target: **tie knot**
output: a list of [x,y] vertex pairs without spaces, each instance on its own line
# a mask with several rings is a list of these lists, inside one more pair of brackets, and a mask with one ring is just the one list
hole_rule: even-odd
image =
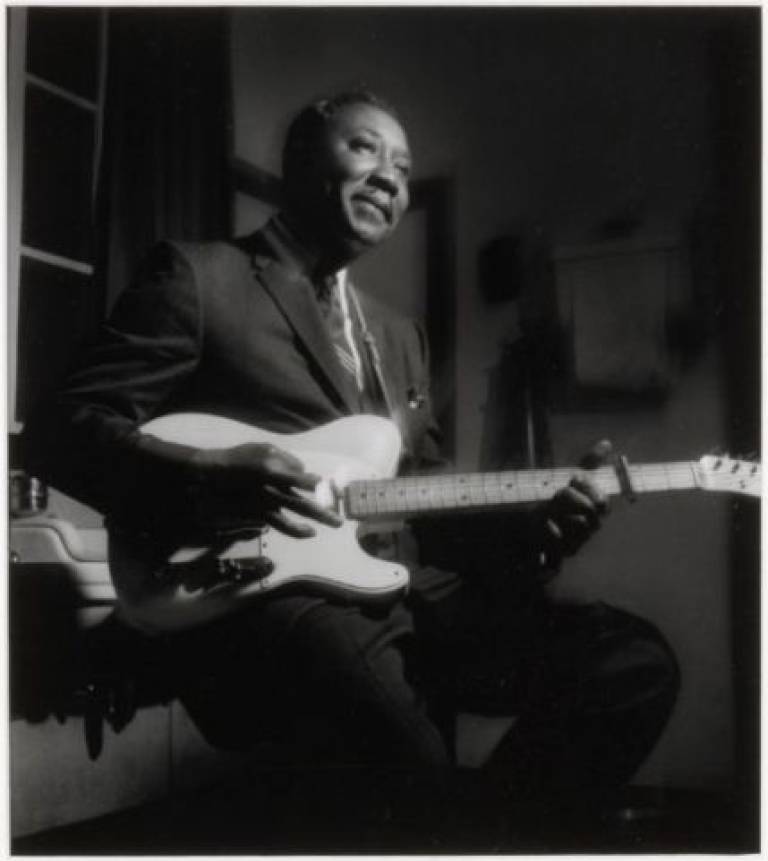
[[339,292],[340,282],[338,273],[328,275],[316,279],[315,284],[316,294],[322,309],[326,312],[333,306],[339,304]]

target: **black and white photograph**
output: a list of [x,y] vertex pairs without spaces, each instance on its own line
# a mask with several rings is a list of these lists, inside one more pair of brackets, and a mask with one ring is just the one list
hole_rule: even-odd
[[44,6],[6,5],[6,284],[8,483],[8,852],[17,856],[724,854],[760,852],[761,6],[431,5]]

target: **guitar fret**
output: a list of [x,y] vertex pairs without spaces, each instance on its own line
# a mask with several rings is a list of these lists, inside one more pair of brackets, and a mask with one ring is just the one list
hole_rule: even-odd
[[689,489],[696,486],[696,478],[691,464],[683,462],[676,463],[629,466],[629,470],[633,487],[642,492],[653,492]]
[[384,481],[354,482],[347,491],[351,514],[362,517],[369,516],[400,515],[433,509],[466,509],[510,505],[546,499],[572,474],[567,470],[555,471],[535,471],[531,476],[524,477],[517,473],[477,473],[452,476],[414,476]]
[[[450,475],[410,476],[394,479],[353,482],[347,489],[348,514],[353,517],[400,517],[421,512],[453,510],[458,511],[509,506],[547,500],[558,490],[568,485],[575,475],[584,474],[607,495],[619,495],[623,492],[616,472],[611,465],[587,471],[570,468],[562,468]],[[629,465],[628,469],[632,487],[637,492],[654,492],[690,489],[699,485],[694,463],[680,462],[671,464]],[[743,477],[734,477],[733,487],[743,486]]]

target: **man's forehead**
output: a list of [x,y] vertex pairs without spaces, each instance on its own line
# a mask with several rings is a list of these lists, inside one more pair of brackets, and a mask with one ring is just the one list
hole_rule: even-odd
[[388,112],[375,106],[364,103],[354,103],[342,107],[331,116],[328,121],[328,129],[342,130],[366,129],[384,136],[394,145],[398,146],[407,151],[409,150],[406,133],[400,122]]

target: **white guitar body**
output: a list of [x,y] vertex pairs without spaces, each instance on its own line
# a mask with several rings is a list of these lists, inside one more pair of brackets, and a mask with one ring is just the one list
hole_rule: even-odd
[[[368,600],[391,596],[407,588],[409,576],[405,566],[370,556],[361,549],[358,538],[365,526],[347,519],[337,528],[311,521],[316,534],[310,538],[297,539],[266,527],[259,536],[228,542],[224,549],[216,549],[216,560],[267,560],[273,571],[243,584],[226,579],[208,588],[192,589],[177,578],[157,575],[160,568],[183,570],[185,565],[203,562],[210,553],[210,547],[185,547],[164,559],[155,544],[142,544],[140,539],[117,532],[110,535],[110,568],[118,599],[118,612],[126,622],[149,633],[184,629],[211,621],[264,594],[296,584],[321,587],[322,593]],[[283,435],[260,430],[229,419],[200,414],[177,414],[155,419],[141,430],[165,440],[203,448],[224,448],[249,443],[271,443],[299,457],[309,472],[322,476],[313,496],[318,502],[331,507],[342,489],[354,480],[392,477],[398,465],[401,441],[393,423],[375,416],[356,416],[353,420],[343,419],[304,433]],[[293,520],[302,521],[300,515],[290,514]]]

